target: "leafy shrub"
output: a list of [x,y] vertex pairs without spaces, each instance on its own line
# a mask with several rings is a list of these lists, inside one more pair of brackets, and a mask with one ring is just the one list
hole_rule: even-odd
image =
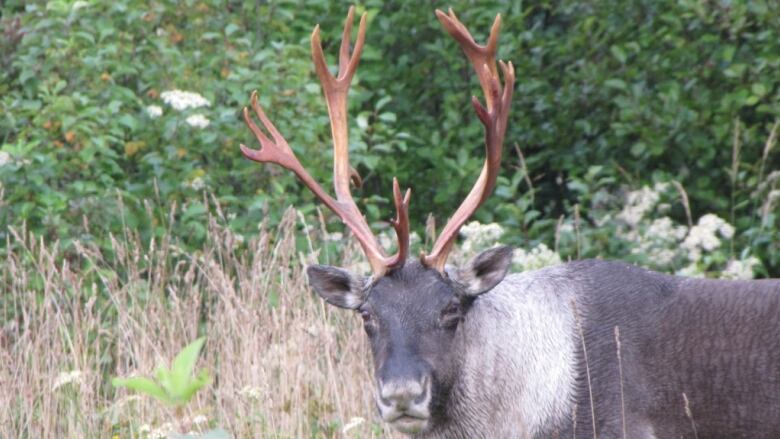
[[[242,233],[252,233],[260,221],[277,224],[286,205],[298,204],[306,215],[315,212],[313,198],[287,172],[246,162],[237,152],[238,143],[255,144],[238,115],[253,89],[312,174],[326,185],[330,180],[330,143],[326,112],[309,58],[307,39],[315,22],[321,23],[326,54],[334,60],[346,5],[326,1],[298,2],[188,1],[183,5],[135,0],[23,2],[12,0],[3,5],[2,73],[0,77],[0,151],[10,156],[0,168],[4,204],[0,212],[0,239],[6,226],[25,224],[34,231],[69,242],[75,238],[104,240],[127,225],[145,236],[163,236],[165,225],[147,218],[166,218],[169,212],[147,213],[146,199],[179,206],[173,214],[186,219],[176,234],[192,249],[205,239],[203,191],[211,192],[233,215],[229,226]],[[593,221],[591,189],[617,191],[675,179],[686,189],[693,218],[709,212],[727,220],[748,240],[770,274],[780,275],[776,206],[779,159],[771,141],[780,113],[780,11],[776,2],[756,1],[711,2],[662,0],[531,2],[452,2],[452,6],[481,40],[497,11],[504,17],[499,55],[516,63],[518,82],[505,151],[504,169],[493,198],[477,214],[478,221],[502,223],[511,243],[553,241],[558,218],[576,213],[581,221]],[[431,11],[422,14],[418,3],[366,1],[357,8],[370,14],[367,44],[351,94],[350,144],[353,162],[364,178],[364,188],[356,194],[370,221],[384,229],[390,214],[390,177],[413,187],[412,220],[422,236],[423,218],[433,211],[441,224],[466,194],[482,163],[482,132],[469,103],[469,94],[479,95],[477,83],[455,43],[442,32]],[[195,91],[211,105],[179,112],[162,102],[163,91]],[[622,256],[618,244],[600,246],[601,256]],[[684,210],[674,207],[669,218],[684,223]],[[94,224],[95,235],[86,235],[84,221]]]

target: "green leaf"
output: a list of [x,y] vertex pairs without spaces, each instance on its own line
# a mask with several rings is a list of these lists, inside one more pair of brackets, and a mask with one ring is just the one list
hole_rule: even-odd
[[224,31],[226,36],[228,37],[240,30],[240,27],[234,23],[231,23],[226,26]]
[[112,382],[113,387],[124,387],[153,397],[165,403],[169,404],[172,402],[171,399],[162,387],[149,378],[143,377],[133,377],[129,378],[114,378]]
[[613,56],[622,64],[625,64],[627,57],[627,56],[624,50],[618,46],[614,45],[610,47],[610,51]]
[[205,341],[205,337],[200,337],[183,349],[175,358],[171,370],[171,380],[172,390],[177,393],[182,392],[187,387],[187,383],[191,378],[201,349]]
[[604,83],[605,86],[609,88],[617,89],[621,90],[625,90],[627,89],[627,85],[626,84],[623,80],[615,78],[610,78],[612,79],[607,79]]

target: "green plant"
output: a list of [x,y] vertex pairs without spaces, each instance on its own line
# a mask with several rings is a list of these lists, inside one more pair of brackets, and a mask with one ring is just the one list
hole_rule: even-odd
[[187,405],[196,392],[209,384],[211,380],[207,370],[203,369],[194,375],[196,362],[205,341],[205,337],[200,337],[181,350],[174,359],[170,369],[160,365],[155,372],[155,379],[143,377],[114,378],[111,383],[116,387],[124,387],[152,397],[163,403],[174,407],[178,410]]

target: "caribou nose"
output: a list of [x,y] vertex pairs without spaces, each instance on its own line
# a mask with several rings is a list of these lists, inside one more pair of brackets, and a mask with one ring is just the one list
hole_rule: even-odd
[[422,403],[426,400],[430,390],[430,381],[429,377],[425,375],[417,379],[411,378],[389,380],[381,383],[380,392],[380,399],[384,405],[392,407],[396,410],[403,411]]

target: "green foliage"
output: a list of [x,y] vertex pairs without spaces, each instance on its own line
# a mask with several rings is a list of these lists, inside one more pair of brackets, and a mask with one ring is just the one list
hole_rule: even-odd
[[[129,225],[144,237],[164,235],[164,222],[147,220],[169,216],[143,200],[155,200],[154,206],[177,204],[184,226],[174,232],[192,249],[206,238],[206,209],[198,197],[208,190],[231,214],[230,227],[241,233],[253,233],[260,221],[277,224],[286,205],[294,204],[313,216],[315,200],[287,171],[247,162],[238,153],[238,144],[256,145],[238,114],[255,88],[270,117],[317,180],[329,185],[332,159],[326,111],[308,53],[308,35],[319,21],[327,56],[334,65],[346,3],[320,1],[247,1],[189,0],[183,3],[122,0],[107,2],[10,0],[2,6],[5,32],[0,43],[0,150],[12,158],[0,168],[0,242],[8,225],[22,225],[68,244],[73,239],[100,239]],[[769,196],[778,187],[780,159],[766,141],[780,113],[780,3],[764,1],[701,2],[694,0],[470,2],[459,0],[448,3],[482,42],[496,13],[503,17],[499,57],[514,61],[518,77],[502,172],[494,195],[475,217],[504,225],[510,243],[552,242],[559,217],[573,215],[576,204],[581,221],[593,223],[592,191],[676,180],[686,189],[694,218],[709,212],[730,220],[772,274],[780,275],[779,220]],[[391,177],[413,188],[411,219],[419,233],[429,212],[443,223],[467,193],[482,164],[482,130],[468,100],[482,92],[455,43],[442,31],[430,5],[369,0],[356,5],[369,15],[367,45],[350,96],[350,145],[352,160],[366,184],[355,194],[375,229],[388,229]],[[177,89],[197,92],[210,101],[209,107],[176,111],[161,100],[161,92]],[[623,257],[629,250],[604,245],[597,256]],[[211,121],[206,128],[195,128],[185,121],[197,113]],[[681,222],[684,211],[676,206],[670,214]],[[147,109],[160,105],[163,114],[155,118]],[[521,166],[520,149],[528,160]]]
[[181,350],[174,360],[170,369],[160,365],[155,372],[155,379],[144,377],[114,378],[111,383],[116,387],[124,387],[150,396],[170,406],[179,408],[185,406],[200,389],[210,384],[211,380],[208,373],[205,369],[194,375],[195,365],[206,338],[200,337]]

